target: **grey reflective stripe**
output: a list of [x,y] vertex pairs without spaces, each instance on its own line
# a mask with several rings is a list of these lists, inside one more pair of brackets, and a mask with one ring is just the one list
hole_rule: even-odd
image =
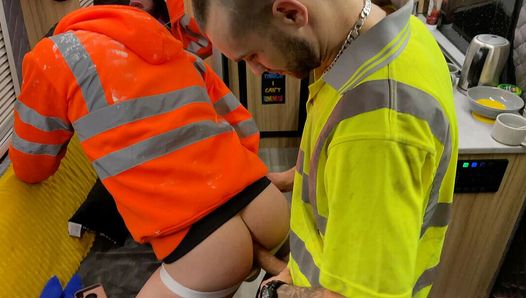
[[185,52],[189,54],[194,57],[195,57],[195,61],[193,63],[194,68],[199,72],[203,80],[205,80],[205,76],[207,71],[206,66],[202,59],[195,53],[191,51],[187,51]]
[[235,95],[230,92],[228,94],[218,100],[214,103],[214,107],[216,111],[219,115],[223,116],[233,111],[239,107],[241,105],[239,101],[236,97]]
[[433,206],[426,209],[426,213],[424,218],[424,222],[421,231],[421,236],[423,236],[429,227],[446,227],[450,223],[452,215],[452,203],[438,203],[434,204],[427,204]]
[[[409,23],[411,12],[413,6],[412,1],[407,1],[404,6],[386,17],[372,28],[352,42],[339,58],[337,63],[324,75],[323,79],[338,91],[349,79],[354,74],[368,61],[372,59],[377,55],[380,55],[379,59],[386,57],[386,47],[396,38],[397,38],[402,31]],[[391,49],[403,43],[400,51],[404,49],[407,41],[402,38],[399,38],[388,48]],[[399,52],[388,55],[393,55],[393,57],[381,62],[376,68],[381,68],[397,57]],[[404,39],[410,38],[408,34]],[[362,70],[367,71],[367,68],[363,68]]]
[[438,265],[436,266],[428,269],[422,273],[422,274],[416,282],[415,285],[413,289],[413,296],[426,287],[432,285],[437,273]]
[[198,39],[197,45],[200,48],[208,47],[209,43],[208,39],[201,35],[197,33],[192,31],[189,27],[190,21],[192,19],[185,14],[180,20],[179,22],[181,26],[181,27],[185,32],[188,35],[193,37],[194,38]]
[[306,247],[304,242],[292,231],[290,233],[290,247],[291,255],[294,260],[297,264],[302,274],[308,279],[310,283],[312,288],[320,287],[320,281],[319,283],[320,274],[320,270],[316,265],[311,255],[308,251]]
[[182,26],[183,28],[187,28],[190,23],[190,19],[191,20],[189,16],[185,14],[181,17],[181,18],[179,22]]
[[360,73],[357,73],[355,78],[352,79],[352,82],[348,82],[351,84],[346,84],[340,88],[341,93],[346,91],[355,87],[367,77],[369,76],[394,60],[402,53],[406,46],[408,42],[410,37],[410,33],[409,26],[407,26],[400,39],[388,49],[389,51],[396,48],[396,49],[393,53],[385,52],[388,53],[371,61],[364,65],[364,69],[361,70]]
[[327,218],[324,217],[318,214],[317,216],[316,214],[317,226],[321,235],[324,235],[326,231],[327,222]]
[[29,107],[19,100],[15,101],[15,108],[22,122],[23,122],[39,129],[48,132],[62,130],[71,131],[72,129],[71,125],[70,125],[58,117],[54,117],[44,116],[39,113],[35,110]]
[[[301,195],[302,201],[305,203],[309,203],[310,205],[309,195],[309,191],[308,187],[309,183],[308,184],[309,178],[309,177],[307,174],[303,173],[301,173],[302,177],[302,182]],[[315,212],[315,215],[318,216],[318,214],[319,213]],[[317,207],[313,206],[313,209]]]
[[61,145],[53,145],[37,143],[25,140],[17,135],[15,131],[14,133],[13,131],[12,142],[13,147],[19,151],[23,152],[27,154],[38,155],[44,155],[57,156],[62,149],[64,145],[60,144]]
[[299,174],[303,174],[303,170],[304,156],[304,152],[300,149],[298,153],[298,155],[296,163],[296,170]]
[[449,122],[440,105],[432,96],[420,90],[405,84],[397,82],[393,80],[377,80],[363,83],[345,93],[334,108],[333,111],[322,130],[317,140],[310,164],[309,191],[309,200],[316,203],[316,184],[318,165],[320,154],[331,133],[341,121],[355,116],[364,113],[384,108],[388,108],[398,112],[412,115],[427,122],[433,134],[444,146],[443,158],[451,154],[451,147],[447,148],[447,144],[451,142],[450,137]]
[[232,125],[240,138],[243,138],[251,136],[257,133],[259,133],[259,131],[255,122],[251,117],[250,119],[242,121],[234,125]]
[[86,50],[74,33],[69,32],[57,35],[50,37],[50,39],[54,42],[64,58],[71,71],[75,77],[83,95],[88,111],[91,112],[107,105],[106,97],[95,66]]
[[206,72],[206,67],[203,62],[202,59],[196,56],[196,59],[194,63],[193,64],[194,66],[198,71],[203,79],[204,81]]
[[189,124],[153,137],[120,150],[111,153],[94,161],[93,164],[100,178],[103,179],[116,175],[141,164],[162,156],[169,154],[175,151],[195,143],[226,132],[232,131],[231,126],[225,122],[218,123],[208,120]]
[[451,203],[438,203],[440,189],[450,163],[452,152],[452,142],[449,132],[444,147],[444,151],[441,157],[432,185],[431,190],[425,212],[421,232],[421,236],[423,236],[429,227],[443,227],[448,225],[451,217],[451,210],[452,206]]
[[74,126],[81,142],[105,131],[139,120],[169,112],[192,103],[210,103],[206,90],[202,87],[198,86],[193,86],[163,94],[150,96],[123,101],[94,111],[75,121]]
[[303,199],[307,199],[309,203],[310,203],[316,219],[318,231],[322,234],[325,234],[327,222],[327,219],[323,217],[319,213],[317,209],[316,194],[316,177],[317,177],[316,173],[317,167],[313,168],[311,163],[310,172],[311,172],[310,176],[304,176],[305,180],[302,181],[302,184],[306,184],[306,187],[303,187],[303,195],[307,194],[308,197]]
[[203,46],[196,42],[192,41],[190,41],[186,49],[186,50],[191,52],[193,53],[197,53]]
[[317,205],[315,200],[310,198],[314,198],[316,197],[310,194],[309,180],[310,182],[308,174],[302,173],[302,182],[301,197],[303,202],[306,203],[310,204],[312,209],[313,209],[315,219],[318,230],[321,234],[325,234],[327,223],[327,218],[321,216],[317,210]]

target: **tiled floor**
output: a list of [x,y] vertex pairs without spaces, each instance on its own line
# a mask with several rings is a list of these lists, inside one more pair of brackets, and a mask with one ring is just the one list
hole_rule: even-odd
[[[90,253],[80,266],[79,273],[84,283],[88,285],[101,282],[104,286],[109,298],[116,297],[121,298],[130,297],[134,297],[151,274],[159,265],[155,258],[151,249],[147,246],[137,244],[130,240],[123,247],[117,248],[113,248],[102,240],[97,241]],[[268,148],[262,148],[259,154],[261,158],[269,167],[269,171],[281,171],[289,169],[295,164],[297,152],[295,148],[286,149]],[[234,297],[239,298],[251,298],[255,296],[257,288],[264,276],[263,271],[255,281],[248,283],[243,283]]]

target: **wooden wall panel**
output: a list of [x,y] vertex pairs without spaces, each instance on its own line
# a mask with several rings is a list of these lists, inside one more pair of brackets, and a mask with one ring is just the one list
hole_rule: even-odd
[[52,26],[60,20],[63,16],[79,7],[79,0],[69,0],[62,2],[58,2],[51,0],[20,0],[27,32],[29,41],[31,48],[47,33]]
[[262,138],[260,141],[260,148],[299,148],[300,143],[301,139],[300,137],[277,137],[273,138]]
[[238,99],[242,99],[240,97],[240,95],[239,76],[238,63],[235,62],[229,59],[228,60],[228,68],[229,86],[230,90],[235,94]]
[[268,132],[281,131],[297,131],[298,125],[300,98],[300,85],[301,81],[295,78],[288,76],[286,78],[286,83],[285,104],[270,104],[262,105],[261,76],[256,76],[247,68],[247,97],[248,109],[253,115],[260,130]]

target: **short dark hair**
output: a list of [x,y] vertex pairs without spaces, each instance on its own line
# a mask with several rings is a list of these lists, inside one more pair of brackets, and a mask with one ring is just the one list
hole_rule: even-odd
[[[260,28],[268,23],[270,19],[270,12],[274,0],[215,0],[219,2],[226,10],[231,12],[231,23],[229,24],[231,31],[237,34],[241,34],[249,28],[254,29]],[[210,7],[210,3],[214,0],[192,0],[194,15],[195,18],[202,30],[206,27],[207,19]]]
[[153,0],[153,10],[151,14],[154,18],[159,19],[164,23],[170,22],[170,19],[168,9],[165,0]]

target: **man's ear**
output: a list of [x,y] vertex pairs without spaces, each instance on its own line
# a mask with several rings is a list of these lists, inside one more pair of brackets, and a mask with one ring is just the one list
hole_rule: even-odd
[[273,16],[285,24],[290,25],[296,25],[297,27],[301,27],[305,26],[308,22],[308,10],[306,6],[301,2],[297,0],[277,0],[273,2],[272,10]]

